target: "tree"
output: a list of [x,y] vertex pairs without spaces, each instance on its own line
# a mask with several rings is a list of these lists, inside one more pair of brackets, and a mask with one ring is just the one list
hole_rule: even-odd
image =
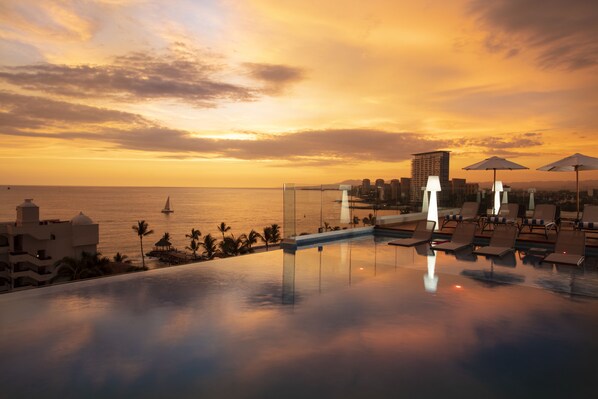
[[273,224],[268,226],[263,229],[263,233],[260,237],[263,242],[265,243],[267,252],[269,249],[269,243],[275,244],[279,242],[281,238],[280,237],[280,230],[278,224]]
[[205,255],[207,259],[213,259],[214,256],[217,252],[217,241],[211,234],[207,234],[204,238],[203,244],[202,245],[204,249],[203,255],[204,254]]
[[277,224],[272,224],[271,227],[272,237],[271,242],[274,244],[278,243],[281,239],[281,235],[279,225]]
[[197,259],[197,252],[201,247],[201,243],[193,239],[190,243],[190,246],[187,246],[186,249],[191,250],[193,253],[194,259]]
[[365,227],[367,224],[371,225],[375,225],[376,220],[376,216],[370,213],[368,216],[363,218],[362,221]]
[[222,236],[223,241],[225,237],[224,234],[232,229],[231,228],[231,227],[226,225],[226,223],[225,222],[221,222],[221,224],[217,226],[218,230],[220,231],[222,235]]
[[193,228],[192,229],[190,234],[186,234],[186,237],[191,239],[190,244],[191,245],[185,248],[193,252],[194,259],[197,259],[197,251],[201,248],[202,244],[199,240],[201,233],[200,231]]
[[[153,230],[149,230],[148,225],[148,223],[144,221],[146,220],[141,220],[140,222],[139,220],[137,225],[133,225],[132,228],[137,234],[139,236],[142,260],[142,267],[145,268],[144,254],[143,247],[143,237],[153,234],[154,232]],[[167,233],[165,233],[165,237]]]
[[244,245],[246,248],[248,252],[253,252],[252,245],[257,243],[258,239],[260,238],[260,234],[256,232],[256,231],[252,229],[249,233],[248,235],[243,235],[240,237],[244,239]]
[[352,222],[354,223],[352,223],[354,227],[358,225],[360,221],[360,220],[358,216],[354,216]]
[[192,229],[190,234],[186,234],[186,237],[191,239],[194,240],[198,241],[202,234],[201,234],[200,230],[197,230],[193,228]]
[[131,261],[132,260],[128,259],[128,256],[124,254],[120,254],[120,252],[117,252],[114,256],[113,258],[114,262],[121,263],[131,263]]
[[260,236],[260,239],[264,242],[266,247],[266,251],[270,250],[269,249],[269,244],[272,238],[272,231],[271,226],[266,226],[268,227],[264,227],[263,232]]
[[68,277],[72,280],[95,277],[111,273],[107,266],[111,263],[107,257],[102,257],[100,252],[92,253],[82,252],[80,258],[78,259],[70,257],[66,257],[55,263],[58,276],[64,276]]
[[221,251],[224,255],[231,256],[236,256],[243,253],[243,240],[240,238],[235,238],[233,234],[230,236],[226,236],[219,244]]

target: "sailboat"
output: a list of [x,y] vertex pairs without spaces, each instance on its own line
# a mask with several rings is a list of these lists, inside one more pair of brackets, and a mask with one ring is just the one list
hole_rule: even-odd
[[166,214],[174,212],[175,211],[170,208],[170,199],[169,195],[166,201],[165,205],[161,212]]

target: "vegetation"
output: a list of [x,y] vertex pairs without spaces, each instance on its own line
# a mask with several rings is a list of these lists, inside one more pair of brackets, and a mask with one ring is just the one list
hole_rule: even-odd
[[269,249],[269,244],[277,244],[280,240],[280,232],[278,224],[273,224],[270,226],[268,226],[263,229],[263,233],[260,237],[265,244],[267,252]]
[[200,230],[199,230],[192,228],[190,234],[186,234],[186,237],[191,239],[190,243],[191,244],[185,248],[188,249],[192,251],[194,259],[197,259],[197,251],[201,248],[202,244],[199,240],[201,236],[201,234]]
[[371,212],[368,216],[363,218],[362,221],[364,225],[364,226],[369,225],[375,225],[376,221],[376,216],[374,216]]
[[103,257],[99,252],[93,254],[86,252],[82,252],[81,257],[77,259],[70,257],[66,257],[55,263],[58,276],[67,277],[71,280],[75,280],[100,276],[111,273],[108,267],[110,261],[107,257]]
[[118,252],[114,255],[113,260],[114,262],[119,263],[131,263],[131,261],[132,260],[128,259],[128,256],[124,254],[120,254],[120,252]]
[[217,241],[211,234],[207,234],[204,238],[203,244],[202,245],[204,249],[203,255],[209,260],[213,259],[217,252]]
[[193,252],[193,255],[194,259],[197,259],[197,251],[201,248],[202,244],[194,239],[193,239],[190,241],[190,245],[185,248]]
[[220,249],[222,254],[226,256],[236,256],[246,252],[244,246],[244,242],[242,238],[235,238],[233,234],[230,236],[226,236],[219,244]]
[[226,223],[225,222],[221,222],[221,224],[217,226],[218,230],[220,231],[222,235],[222,236],[223,241],[225,237],[224,234],[232,229],[231,228],[231,227],[226,225]]
[[[137,225],[133,225],[132,228],[136,233],[139,237],[140,241],[141,254],[142,258],[142,268],[145,268],[145,262],[144,257],[145,257],[143,249],[143,237],[150,235],[154,233],[154,231],[149,229],[148,224],[145,220],[140,220],[142,221],[138,221]],[[165,237],[167,233],[165,233]]]

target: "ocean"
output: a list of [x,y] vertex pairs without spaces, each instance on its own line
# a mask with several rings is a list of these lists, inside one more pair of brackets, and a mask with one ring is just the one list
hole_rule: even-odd
[[[253,229],[261,233],[265,227],[277,222],[283,229],[283,188],[199,188],[135,187],[12,186],[8,189],[3,185],[0,189],[0,222],[14,222],[16,218],[16,207],[26,198],[31,198],[40,209],[40,219],[54,219],[69,220],[81,211],[99,225],[100,233],[99,252],[111,259],[117,252],[128,255],[134,262],[140,261],[139,239],[131,227],[144,219],[155,233],[144,238],[144,251],[149,251],[165,232],[169,232],[174,247],[184,251],[190,240],[184,236],[193,228],[199,229],[204,236],[209,233],[216,237],[222,237],[217,227],[223,221],[232,228],[227,234],[238,236]],[[297,234],[317,232],[321,217],[332,226],[339,225],[341,191],[304,191],[297,194]],[[174,213],[166,214],[161,213],[168,196]],[[361,217],[368,215],[372,210],[356,210],[355,214]]]
[[[187,188],[137,187],[57,187],[35,186],[11,186],[10,190],[3,186],[0,190],[0,221],[14,221],[16,217],[16,206],[26,198],[33,198],[35,204],[40,207],[40,219],[54,219],[69,220],[81,211],[99,225],[100,233],[99,251],[105,256],[112,258],[116,252],[127,255],[134,261],[140,260],[139,239],[132,227],[139,220],[145,220],[155,233],[144,238],[144,250],[148,252],[166,231],[170,234],[172,244],[178,249],[183,250],[189,245],[189,241],[185,236],[192,228],[199,229],[203,235],[210,233],[217,237],[221,237],[216,226],[223,222],[232,227],[230,232],[236,236],[254,229],[259,232],[266,226],[275,223],[282,225],[282,189]],[[169,195],[173,213],[166,214],[160,213]]]

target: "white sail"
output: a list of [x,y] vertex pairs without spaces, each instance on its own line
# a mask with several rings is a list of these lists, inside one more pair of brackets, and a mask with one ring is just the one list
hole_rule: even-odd
[[169,213],[174,212],[174,211],[170,209],[170,198],[169,195],[166,201],[165,205],[161,212],[164,213]]

